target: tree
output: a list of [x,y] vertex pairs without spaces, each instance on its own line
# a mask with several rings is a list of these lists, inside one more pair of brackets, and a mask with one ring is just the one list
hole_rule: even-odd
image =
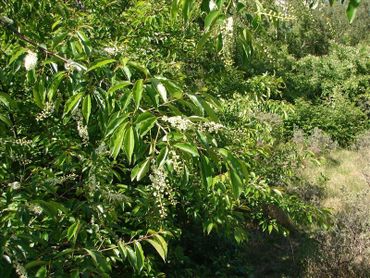
[[[252,36],[270,22],[275,22],[282,16],[270,13],[258,1],[252,8],[234,1],[174,1],[170,4],[166,1],[14,1],[2,1],[1,23],[0,124],[1,146],[0,185],[2,189],[0,200],[1,253],[3,273],[31,274],[38,277],[72,275],[78,278],[80,274],[106,277],[110,275],[130,273],[149,275],[160,270],[160,259],[167,260],[167,239],[180,236],[189,221],[200,225],[205,233],[218,232],[240,241],[244,239],[247,223],[256,223],[270,233],[274,230],[287,233],[286,229],[266,213],[266,206],[272,205],[279,208],[298,224],[323,223],[327,214],[304,203],[256,175],[252,157],[261,150],[250,145],[245,147],[250,153],[238,153],[239,146],[227,137],[233,133],[226,122],[220,122],[221,103],[218,96],[225,80],[232,77],[241,87],[250,88],[253,84],[242,82],[250,54]],[[197,77],[204,75],[207,69],[224,78],[216,82],[213,76],[203,82]],[[256,105],[265,105],[270,96],[261,94]],[[237,21],[246,15],[247,23],[236,25],[232,13]],[[256,127],[248,132],[256,135],[261,129]],[[205,83],[216,86],[207,90]],[[252,33],[244,26],[253,26]]]

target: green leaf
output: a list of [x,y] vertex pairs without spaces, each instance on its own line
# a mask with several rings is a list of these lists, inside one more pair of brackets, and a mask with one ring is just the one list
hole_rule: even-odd
[[236,172],[235,170],[231,170],[229,171],[232,188],[233,194],[235,198],[239,198],[240,195],[242,191],[242,181],[240,177]]
[[219,122],[219,120],[215,112],[214,113],[214,109],[212,109],[206,101],[202,100],[200,100],[200,102],[202,106],[208,115],[210,119],[214,121]]
[[41,79],[35,87],[34,85],[33,92],[33,98],[35,103],[39,108],[43,109],[45,102],[46,95],[46,91],[43,83]]
[[127,122],[121,124],[112,137],[113,143],[113,147],[111,153],[112,157],[115,159],[116,159],[121,149],[123,143]]
[[78,232],[80,228],[80,221],[78,220],[70,226],[67,231],[67,239],[70,241],[73,237],[73,242],[75,242],[77,238]]
[[157,78],[152,78],[151,81],[152,85],[161,97],[164,102],[167,102],[167,90],[163,83]]
[[144,66],[132,61],[129,61],[128,60],[127,65],[131,66],[137,70],[141,72],[146,76],[144,77],[149,77],[150,75],[150,73],[148,69]]
[[135,240],[134,247],[137,260],[137,268],[139,272],[141,272],[144,266],[145,259],[143,250],[141,245],[140,242],[136,241]]
[[179,0],[174,0],[172,1],[171,10],[171,19],[174,20],[175,20],[178,14],[179,10]]
[[62,72],[58,72],[54,77],[52,82],[49,88],[47,96],[48,96],[48,100],[51,101],[56,93],[59,86],[65,75],[65,73],[63,70]]
[[97,62],[88,69],[87,72],[89,72],[98,68],[100,68],[106,65],[110,64],[114,62],[116,62],[116,60],[114,59],[108,59],[100,61]]
[[357,10],[357,9],[361,2],[361,0],[350,0],[349,4],[348,5],[346,13],[347,13],[347,17],[350,23],[352,23],[355,17]]
[[126,246],[123,241],[119,241],[118,244],[118,249],[120,253],[122,260],[125,260],[128,254]]
[[219,16],[220,12],[219,10],[215,10],[211,11],[206,17],[205,20],[204,29],[205,27],[205,32],[208,32],[216,18]]
[[65,249],[56,254],[53,258],[54,259],[56,259],[65,255],[70,254],[76,251],[74,248],[69,248]]
[[134,100],[136,104],[136,108],[137,110],[140,105],[141,99],[142,99],[143,87],[143,81],[144,80],[140,79],[136,81],[134,86],[133,89],[133,94]]
[[214,223],[209,223],[207,226],[207,234],[209,235],[211,232],[214,226]]
[[47,276],[47,271],[46,266],[41,266],[43,267],[40,267],[36,273],[35,277],[40,278],[46,278]]
[[149,239],[145,240],[152,245],[155,249],[159,255],[160,255],[164,262],[166,261],[166,256],[165,251],[162,246],[161,243],[160,243],[155,240]]
[[138,130],[141,137],[142,137],[153,128],[153,127],[157,121],[157,117],[156,117],[152,114],[149,112],[145,112],[141,114],[140,114],[136,121],[135,120],[136,127]]
[[8,127],[11,127],[12,125],[12,123],[8,117],[4,115],[0,114],[0,121],[4,122]]
[[270,235],[273,229],[273,225],[271,224],[269,224],[268,227],[268,232]]
[[194,0],[184,0],[183,10],[182,11],[184,19],[185,22],[188,23],[190,19],[192,10],[194,5]]
[[125,149],[129,164],[131,164],[133,152],[134,152],[135,142],[134,134],[134,130],[132,126],[130,126],[126,132],[124,140],[124,149]]
[[166,161],[168,153],[169,153],[169,149],[167,147],[163,147],[165,148],[162,148],[157,157],[156,162],[158,167],[159,167],[163,166]]
[[28,263],[25,265],[25,269],[28,270],[35,267],[43,265],[45,265],[49,262],[41,260],[40,260],[34,260],[36,261],[32,261]]
[[89,94],[84,97],[82,105],[82,113],[87,123],[89,122],[89,118],[91,113],[91,97]]
[[106,133],[105,137],[107,137],[113,133],[128,117],[125,115],[119,115],[118,112],[115,116],[110,118],[108,125],[106,129]]
[[126,248],[128,256],[129,262],[134,269],[138,270],[137,263],[137,259],[136,252],[128,245],[127,244]]
[[99,253],[99,252],[87,249],[88,248],[84,248],[88,254],[89,254],[97,268],[103,272],[106,273],[110,272],[111,268],[109,264],[107,262],[104,256]]
[[209,189],[213,184],[213,176],[212,178],[213,173],[212,168],[210,165],[210,163],[209,158],[203,155],[201,155],[200,158],[200,163],[201,175],[204,183]]
[[13,54],[9,61],[9,65],[10,65],[15,61],[28,50],[24,48],[21,48]]
[[156,241],[160,243],[162,247],[164,252],[164,256],[167,257],[168,250],[168,246],[166,242],[162,236],[157,233],[158,234],[154,234],[154,237]]
[[131,83],[130,81],[123,81],[111,87],[110,88],[107,93],[110,95],[114,93],[116,91],[124,88],[132,84]]
[[138,164],[132,169],[131,176],[131,181],[135,180],[136,179],[138,181],[142,179],[147,173],[149,171],[150,161],[152,159],[148,158],[142,162]]
[[8,94],[0,92],[0,103],[4,103],[2,104],[4,105],[8,108],[10,108],[11,105],[13,101],[12,100]]
[[181,150],[191,154],[192,155],[196,157],[196,156],[200,156],[199,155],[197,148],[193,145],[188,143],[178,143],[173,146]]
[[64,117],[70,112],[76,109],[78,106],[84,94],[81,92],[72,96],[67,100],[65,104],[64,109],[63,117]]

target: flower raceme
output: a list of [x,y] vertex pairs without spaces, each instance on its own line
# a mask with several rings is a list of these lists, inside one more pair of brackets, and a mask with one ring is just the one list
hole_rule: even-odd
[[25,56],[24,61],[24,66],[27,71],[33,70],[36,67],[38,59],[37,56],[37,54],[31,51],[28,51],[28,54]]

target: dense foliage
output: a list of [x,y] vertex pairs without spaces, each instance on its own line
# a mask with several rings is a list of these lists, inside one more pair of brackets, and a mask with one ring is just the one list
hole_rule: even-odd
[[[296,34],[309,16],[294,24],[299,12],[289,12],[285,5],[268,1],[147,1],[122,0],[118,1],[34,1],[2,0],[0,14],[1,55],[0,60],[0,231],[0,272],[6,277],[17,275],[21,277],[119,277],[123,275],[158,277],[169,275],[188,277],[214,275],[213,271],[196,266],[194,262],[216,241],[230,249],[248,240],[257,231],[287,235],[329,225],[329,213],[288,190],[288,185],[296,179],[295,171],[309,152],[300,152],[291,138],[297,127],[308,133],[319,127],[344,146],[369,127],[368,108],[361,99],[369,99],[367,47],[333,45],[323,50],[302,49],[303,53],[293,53],[286,45],[301,44]],[[359,1],[350,0],[347,15],[352,22]],[[223,273],[246,275],[248,270],[225,269]],[[330,53],[326,57],[305,56]],[[310,14],[310,7],[305,5],[305,12]],[[298,96],[307,99],[294,101]]]

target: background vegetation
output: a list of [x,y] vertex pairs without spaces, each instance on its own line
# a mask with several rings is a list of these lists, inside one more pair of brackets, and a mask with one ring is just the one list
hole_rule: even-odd
[[128,0],[42,1],[0,0],[0,232],[0,272],[2,277],[336,277],[368,277],[370,273],[370,217],[369,210],[370,146],[369,35],[369,3],[352,0],[344,3],[294,0],[280,1],[203,0],[145,1]]

